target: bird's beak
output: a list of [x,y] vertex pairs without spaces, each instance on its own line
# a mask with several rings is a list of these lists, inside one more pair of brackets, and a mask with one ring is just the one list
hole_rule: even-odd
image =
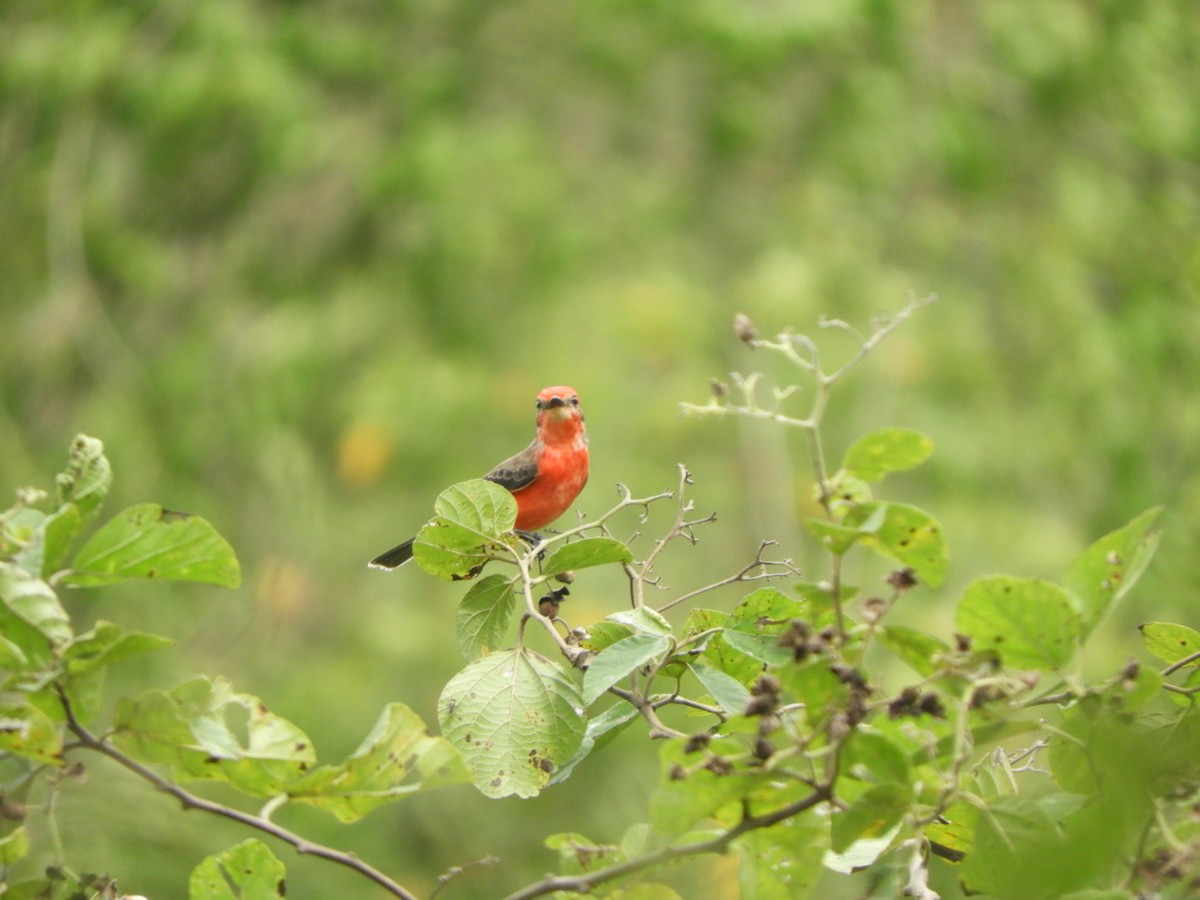
[[549,399],[545,405],[545,408],[550,409],[558,408],[566,406],[566,401],[562,397],[554,396]]

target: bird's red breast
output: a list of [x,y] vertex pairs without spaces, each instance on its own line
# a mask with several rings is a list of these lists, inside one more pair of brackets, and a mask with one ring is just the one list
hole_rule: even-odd
[[518,510],[515,526],[518,530],[534,531],[556,520],[569,508],[587,482],[589,467],[588,445],[583,415],[579,405],[578,393],[572,387],[561,385],[543,389],[538,396],[537,434],[533,448],[537,463],[537,476],[530,484],[514,492]]

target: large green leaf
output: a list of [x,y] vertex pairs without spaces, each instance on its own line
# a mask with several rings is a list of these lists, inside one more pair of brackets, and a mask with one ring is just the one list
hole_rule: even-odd
[[419,530],[413,545],[414,560],[427,572],[451,580],[456,580],[473,577],[489,559],[487,548],[513,529],[516,518],[516,503],[509,491],[484,479],[475,479],[454,485],[442,492],[435,502],[435,517]]
[[474,584],[463,598],[458,608],[456,630],[459,647],[465,659],[472,661],[498,649],[507,631],[516,603],[513,583],[508,577],[496,574],[488,576]]
[[649,634],[636,634],[616,642],[603,650],[590,661],[584,677],[582,694],[584,703],[589,706],[620,680],[635,670],[668,651],[671,645],[670,639],[664,636]]
[[572,759],[583,738],[586,722],[578,684],[574,676],[541,655],[522,648],[492,653],[468,665],[447,684],[438,702],[439,720],[444,736],[459,750],[472,773],[479,790],[489,797],[534,796],[544,788],[557,769]]
[[172,512],[156,504],[148,503],[130,507],[110,520],[93,535],[75,557],[71,571],[62,581],[75,587],[111,584],[130,579],[159,579],[193,581],[235,587],[240,583],[240,567],[232,548],[205,519],[185,513]]
[[928,436],[915,430],[890,427],[871,432],[854,443],[845,454],[841,468],[851,475],[866,481],[878,481],[889,473],[911,469],[921,464],[933,451],[933,442]]
[[1081,629],[1080,616],[1066,591],[1057,585],[1035,578],[996,575],[979,578],[968,585],[958,607],[956,619],[958,632],[970,637],[976,650],[990,649],[998,652],[1006,664],[1015,668],[1060,669],[1071,659],[1077,647]]
[[288,794],[292,799],[328,810],[344,822],[356,821],[377,807],[417,792],[439,786],[469,780],[470,776],[458,752],[443,738],[430,735],[423,720],[408,707],[398,702],[387,706],[369,735],[344,763],[334,766],[321,766],[288,787]]
[[189,900],[266,900],[286,897],[284,866],[261,841],[251,838],[231,848],[206,858],[193,870],[189,879]]
[[1087,635],[1101,619],[1134,585],[1154,555],[1160,539],[1160,533],[1152,528],[1161,512],[1161,508],[1153,508],[1142,513],[1123,527],[1097,540],[1072,562],[1062,580],[1063,587],[1078,601],[1082,615],[1083,635]]
[[167,692],[152,690],[134,699],[122,698],[116,710],[114,742],[126,752],[142,761],[170,765],[178,778],[227,781],[252,796],[269,797],[282,793],[315,763],[315,753],[308,737],[292,723],[270,713],[256,696],[234,692],[224,679],[195,678]]
[[565,544],[544,561],[542,568],[543,574],[549,575],[571,570],[619,562],[626,563],[632,561],[632,553],[623,543],[610,538],[596,537]]
[[98,510],[110,488],[112,480],[111,467],[103,451],[103,443],[99,440],[79,433],[71,445],[66,469],[56,477],[57,502],[61,506],[73,502],[84,520],[90,519]]

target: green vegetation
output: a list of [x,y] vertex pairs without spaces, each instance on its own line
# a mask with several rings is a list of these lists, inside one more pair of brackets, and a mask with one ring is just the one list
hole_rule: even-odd
[[[541,564],[579,572],[560,614],[596,642],[587,728],[547,756],[556,771],[496,801],[465,785],[412,794],[369,813],[311,782],[308,799],[267,811],[281,829],[355,853],[424,897],[457,865],[445,897],[522,891],[562,861],[645,857],[657,839],[631,823],[662,823],[665,772],[710,758],[647,745],[645,716],[627,674],[646,664],[673,678],[682,664],[688,697],[738,720],[749,669],[779,643],[736,618],[747,593],[735,582],[665,610],[667,630],[629,614],[631,585],[616,541],[637,565],[678,521],[720,516],[663,547],[640,604],[654,609],[761,561],[788,561],[800,574],[766,586],[815,609],[792,617],[817,626],[822,598],[795,589],[828,580],[831,555],[849,554],[846,632],[862,626],[867,681],[898,701],[913,678],[949,678],[934,660],[995,650],[1008,668],[1062,671],[1063,686],[1004,687],[980,709],[1015,708],[1049,690],[1070,707],[1030,707],[1097,752],[1085,763],[1065,746],[969,771],[998,818],[976,820],[968,839],[983,843],[999,874],[973,870],[978,885],[1011,869],[1005,837],[1075,820],[1031,865],[1054,886],[1070,846],[1117,854],[1062,797],[1004,793],[1009,768],[1048,768],[1062,794],[1089,796],[1095,772],[1124,771],[1157,733],[1128,725],[1145,711],[1183,721],[1156,681],[1187,691],[1197,572],[1200,333],[1200,112],[1193,100],[1200,15],[1190,3],[813,4],[511,3],[17,3],[0,9],[0,485],[45,484],[74,433],[90,434],[52,497],[18,496],[6,548],[7,641],[5,709],[34,688],[21,666],[67,678],[84,727],[103,731],[181,690],[246,749],[258,697],[271,712],[259,739],[288,722],[308,738],[323,777],[367,778],[373,753],[438,721],[453,736],[441,691],[466,669],[512,649],[538,563],[519,552],[466,584],[364,570],[365,559],[421,527],[442,487],[467,480],[529,440],[536,389],[564,381],[580,389],[593,442],[593,479],[575,507],[593,524],[615,505],[672,492],[696,512],[665,499],[618,509],[603,531],[557,540]],[[243,824],[180,809],[98,753],[78,749],[88,784],[40,774],[25,809],[29,851],[9,873],[34,878],[51,865],[112,874],[123,892],[177,897],[200,860],[265,860]],[[741,415],[722,425],[676,414],[713,376],[730,385],[721,405],[774,410],[768,385],[794,382],[793,361],[759,347],[757,383],[728,322],[741,309],[766,336],[828,315],[857,325],[930,291],[943,298],[879,344],[820,417],[821,462],[807,430]],[[895,765],[862,765],[837,832],[841,847],[866,818],[912,823],[914,803],[935,809],[882,740],[862,738]],[[259,836],[286,870],[292,896],[356,895],[362,875]],[[1136,588],[1093,589],[1108,553],[1095,535],[1132,546],[1161,523],[1162,547]],[[803,816],[788,854],[764,826],[727,839],[743,854],[811,866]],[[663,877],[733,895],[740,875],[732,858],[706,856]],[[918,579],[872,631],[868,605],[883,577],[909,567]],[[860,341],[843,327],[814,333],[830,373],[855,356]],[[558,639],[527,622],[521,659],[566,665]],[[179,528],[181,554],[152,564],[127,547]],[[187,784],[198,800],[250,810],[229,782]],[[30,734],[78,742],[48,699]],[[668,705],[662,730],[698,733],[714,721]],[[1179,770],[1167,751],[1141,775],[1150,794]],[[781,706],[838,684],[798,684],[779,674]],[[1133,789],[1109,820],[1141,822],[1145,794]],[[719,628],[698,659],[674,659],[689,637]],[[942,684],[946,723],[960,723],[965,694]],[[268,765],[261,795],[292,780],[287,759]],[[191,764],[159,748],[153,771],[174,778]],[[106,475],[88,460],[112,460],[107,525],[96,519]],[[727,753],[737,780],[757,725]],[[1045,737],[1031,732],[1004,741],[1013,753]],[[900,545],[906,527],[922,535],[921,553]],[[785,415],[815,396],[807,381]]]

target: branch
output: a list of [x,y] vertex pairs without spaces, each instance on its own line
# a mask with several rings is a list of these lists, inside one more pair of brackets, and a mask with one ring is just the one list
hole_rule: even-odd
[[[798,576],[802,574],[789,559],[781,560],[765,560],[761,557],[765,549],[776,544],[776,541],[764,540],[760,544],[754,559],[732,575],[684,594],[668,602],[656,609],[660,613],[697,596],[734,583],[781,578],[790,574]],[[771,566],[781,567],[784,571],[772,572],[767,568]],[[752,574],[757,569],[763,570]]]
[[509,896],[506,900],[526,900],[559,891],[587,893],[597,885],[663,863],[686,857],[725,851],[731,843],[743,834],[777,824],[802,813],[830,799],[832,792],[831,785],[825,784],[816,787],[811,794],[800,800],[767,814],[756,816],[747,815],[735,826],[713,838],[682,845],[669,846],[645,855],[584,874],[571,876],[549,876]]
[[159,790],[177,799],[185,810],[198,810],[229,819],[273,837],[293,847],[297,853],[315,856],[346,867],[366,877],[394,896],[407,900],[416,900],[416,896],[401,885],[352,854],[311,841],[268,820],[195,795],[125,754],[103,738],[96,735],[79,722],[65,693],[60,689],[59,694],[66,718],[67,727],[77,738],[76,747],[95,751],[113,760]]

